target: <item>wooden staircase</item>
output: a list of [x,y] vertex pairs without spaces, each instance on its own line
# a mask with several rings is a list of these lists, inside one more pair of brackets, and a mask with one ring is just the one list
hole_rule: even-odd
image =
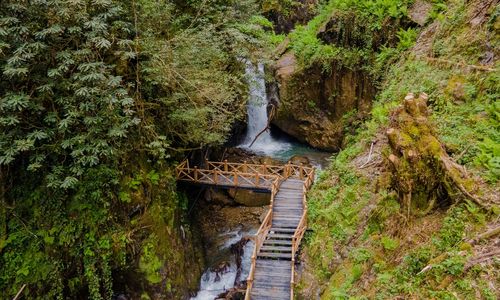
[[253,285],[250,292],[249,299],[255,300],[264,299],[290,299],[292,286],[291,282],[293,252],[293,239],[304,212],[303,197],[304,197],[303,190],[304,181],[296,179],[287,179],[281,184],[280,188],[273,201],[273,213],[272,224],[257,256],[253,281]]
[[247,291],[244,300],[273,299],[278,300],[293,299],[294,295],[295,261],[295,256],[307,226],[306,222],[307,208],[306,194],[314,179],[314,168],[289,164],[278,166],[249,164],[245,163],[213,162],[205,161],[205,168],[191,167],[187,160],[176,166],[176,180],[195,184],[225,188],[241,188],[271,192],[271,202],[269,210],[254,238],[255,246],[252,256],[252,263],[250,273],[247,280]]

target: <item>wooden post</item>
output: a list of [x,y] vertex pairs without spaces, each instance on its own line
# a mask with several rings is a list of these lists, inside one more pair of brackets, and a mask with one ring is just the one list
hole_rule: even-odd
[[303,176],[303,165],[304,164],[300,163],[299,174],[300,172],[299,177],[302,181],[304,177]]
[[218,183],[218,179],[217,170],[214,169],[213,172],[213,176],[215,185],[219,184]]
[[267,165],[264,163],[262,166],[263,171],[262,172],[263,174],[267,174]]
[[198,168],[196,165],[194,168],[194,174],[195,182],[198,182]]
[[246,159],[243,163],[242,170],[243,173],[247,173],[247,164]]
[[238,174],[235,170],[234,172],[234,176],[233,174],[234,180],[234,185],[237,186],[238,186]]
[[291,176],[290,170],[291,166],[291,162],[289,161],[288,161],[285,167],[285,177],[287,178]]
[[227,172],[228,172],[228,165],[227,160],[224,160],[224,171]]
[[256,187],[259,187],[259,182],[260,180],[259,173],[256,173],[255,176],[256,183]]

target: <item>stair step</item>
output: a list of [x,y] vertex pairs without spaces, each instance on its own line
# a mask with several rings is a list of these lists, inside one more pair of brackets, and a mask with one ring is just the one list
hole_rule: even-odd
[[303,210],[303,208],[299,207],[274,207],[273,210],[274,213],[285,212],[291,212],[295,213],[302,214]]
[[266,252],[264,253],[259,253],[258,256],[260,258],[267,258],[274,259],[272,258],[281,259],[291,259],[291,253],[270,253]]
[[262,288],[270,290],[279,291],[284,291],[288,290],[290,293],[290,286],[291,276],[287,279],[289,280],[284,279],[280,282],[273,282],[267,281],[259,282],[255,282],[253,287],[257,289]]
[[276,232],[285,233],[290,233],[294,234],[296,230],[296,228],[284,228],[276,227],[272,227],[270,230],[270,232],[273,232],[278,233]]
[[283,234],[275,233],[271,233],[269,234],[268,235],[268,239],[289,239],[291,240],[293,236],[293,234]]
[[281,213],[276,213],[275,215],[274,213],[273,219],[276,221],[280,220],[281,221],[300,221],[302,214],[298,214],[294,215]]
[[291,252],[292,250],[292,248],[291,247],[277,246],[270,246],[264,245],[266,246],[262,246],[260,250],[262,252]]
[[286,291],[282,290],[269,290],[265,288],[252,288],[251,295],[251,299],[254,300],[279,300],[286,299],[290,298],[290,290]]
[[290,247],[292,243],[291,239],[289,240],[271,239],[269,239],[264,241],[263,245],[290,245]]

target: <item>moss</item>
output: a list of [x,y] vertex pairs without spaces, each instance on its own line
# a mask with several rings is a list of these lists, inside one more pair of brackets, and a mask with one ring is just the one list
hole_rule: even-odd
[[162,278],[160,274],[160,270],[163,265],[161,260],[156,254],[155,247],[153,246],[157,243],[157,239],[153,234],[144,245],[142,253],[139,262],[139,269],[144,273],[147,280],[152,284],[156,284],[161,282]]

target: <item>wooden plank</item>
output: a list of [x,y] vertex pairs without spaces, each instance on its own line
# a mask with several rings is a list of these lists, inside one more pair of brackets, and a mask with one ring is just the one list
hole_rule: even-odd
[[292,250],[291,246],[287,247],[281,246],[272,246],[264,245],[266,246],[262,246],[260,250],[262,254],[262,252],[291,252]]
[[251,297],[251,300],[275,300],[279,299],[281,300],[290,298],[290,291],[286,292],[279,290],[281,291],[271,291],[261,288],[255,288],[255,289],[256,290],[252,289]]
[[264,241],[263,245],[290,245],[290,247],[292,243],[291,240],[282,240],[274,239],[270,239],[265,241]]
[[261,266],[271,266],[274,268],[280,268],[291,269],[291,267],[290,263],[282,261],[275,261],[263,260],[257,259],[256,261],[256,265]]
[[283,228],[277,227],[273,227],[268,231],[273,232],[288,233],[292,233],[292,234],[294,233],[296,229],[294,228]]
[[269,239],[291,239],[293,236],[293,234],[285,234],[273,233],[269,233],[268,236]]
[[258,289],[259,288],[264,288],[278,290],[289,290],[290,288],[290,278],[278,278],[274,277],[275,280],[269,280],[272,279],[267,276],[263,277],[260,277],[263,279],[258,281],[254,282],[254,287]]
[[264,252],[260,252],[258,255],[259,258],[269,258],[284,259],[291,260],[292,254],[290,253],[278,253]]

